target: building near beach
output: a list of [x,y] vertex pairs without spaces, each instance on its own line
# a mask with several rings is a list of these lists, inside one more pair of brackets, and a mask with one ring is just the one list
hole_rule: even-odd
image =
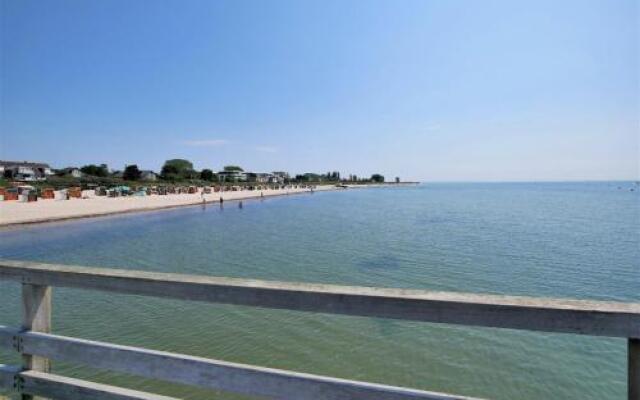
[[243,182],[247,180],[247,175],[244,171],[233,170],[231,171],[220,171],[217,173],[219,181],[224,182]]
[[74,178],[80,178],[84,175],[80,169],[73,167],[68,167],[60,170],[58,170],[58,175],[61,176],[70,176]]
[[273,174],[269,173],[255,173],[256,177],[256,182],[263,183],[273,183],[275,182],[275,178]]
[[158,179],[158,175],[154,172],[150,170],[144,170],[142,171],[141,172],[140,179],[146,181],[155,181]]
[[246,172],[246,180],[250,182],[265,183],[283,183],[285,179],[273,173]]
[[53,175],[53,173],[49,165],[45,163],[22,161],[0,161],[0,173],[6,178],[18,181],[43,181],[47,179],[47,177]]
[[277,183],[284,183],[285,181],[290,179],[290,174],[284,171],[275,171],[273,172],[272,173],[274,178],[274,182]]

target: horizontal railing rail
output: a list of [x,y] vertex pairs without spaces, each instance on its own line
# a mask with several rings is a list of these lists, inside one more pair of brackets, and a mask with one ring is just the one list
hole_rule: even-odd
[[453,324],[616,337],[640,337],[640,303],[626,303],[458,293],[403,289],[378,288],[282,282],[125,270],[42,264],[17,261],[0,261],[0,279],[10,280],[37,285],[66,287],[187,300],[302,311]]
[[261,367],[153,350],[41,333],[27,332],[0,326],[0,343],[7,344],[16,340],[24,353],[45,357],[49,359],[86,365],[96,368],[109,370],[154,379],[249,395],[254,395],[272,398],[311,399],[349,399],[353,398],[391,400],[420,399],[437,400],[470,398],[349,380]]
[[[0,280],[10,280],[22,283],[26,320],[21,331],[0,326],[0,346],[15,348],[27,357],[25,368],[39,374],[48,371],[48,359],[87,364],[99,368],[151,378],[252,395],[283,399],[464,399],[457,396],[260,367],[54,335],[49,334],[47,292],[49,286],[57,286],[177,299],[301,311],[451,324],[624,338],[628,339],[629,400],[640,400],[640,303],[629,303],[523,297],[412,290],[281,282],[124,270],[44,264],[29,262],[0,260]],[[73,381],[78,385],[91,386],[91,382]],[[130,395],[148,395],[137,392]],[[53,393],[46,396],[56,398]]]
[[45,396],[56,399],[111,400],[179,400],[175,398],[102,384],[46,373],[34,371],[24,371],[19,367],[0,364],[0,388],[12,388],[20,392],[38,396]]

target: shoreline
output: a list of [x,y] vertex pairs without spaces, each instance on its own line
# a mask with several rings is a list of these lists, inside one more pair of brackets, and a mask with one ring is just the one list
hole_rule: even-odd
[[[95,197],[84,199],[56,200],[41,200],[32,203],[8,202],[0,202],[0,229],[81,219],[93,218],[142,212],[157,211],[207,204],[219,203],[221,197],[223,201],[237,201],[308,193],[312,193],[310,188],[303,189],[289,189],[254,191],[234,191],[201,195],[201,193],[191,194],[154,195],[141,197],[119,197],[115,198],[101,197]],[[316,187],[313,192],[324,191],[345,190],[338,187],[327,185]]]

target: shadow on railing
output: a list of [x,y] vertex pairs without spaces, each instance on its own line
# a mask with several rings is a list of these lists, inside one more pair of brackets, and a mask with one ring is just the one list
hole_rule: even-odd
[[440,323],[626,338],[628,342],[628,400],[640,400],[640,304],[453,293],[412,290],[278,282],[45,264],[0,260],[0,280],[10,280],[22,283],[23,325],[20,329],[0,327],[0,347],[13,348],[23,356],[23,366],[0,365],[0,388],[14,389],[26,400],[38,395],[56,399],[171,399],[162,396],[50,374],[50,360],[63,361],[150,378],[249,395],[278,399],[371,399],[390,400],[421,399],[470,399],[466,397],[274,369],[55,335],[51,335],[51,286],[58,286],[187,300],[314,312]]

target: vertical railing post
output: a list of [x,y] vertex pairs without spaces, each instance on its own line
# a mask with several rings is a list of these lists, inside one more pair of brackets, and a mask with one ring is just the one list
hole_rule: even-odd
[[628,400],[640,400],[640,338],[629,338],[628,341]]
[[[22,329],[31,331],[47,333],[51,333],[51,287],[42,285],[22,284],[23,319]],[[23,369],[45,372],[50,372],[50,359],[32,355],[22,354]],[[33,400],[41,398],[25,394],[22,394],[22,400]]]

